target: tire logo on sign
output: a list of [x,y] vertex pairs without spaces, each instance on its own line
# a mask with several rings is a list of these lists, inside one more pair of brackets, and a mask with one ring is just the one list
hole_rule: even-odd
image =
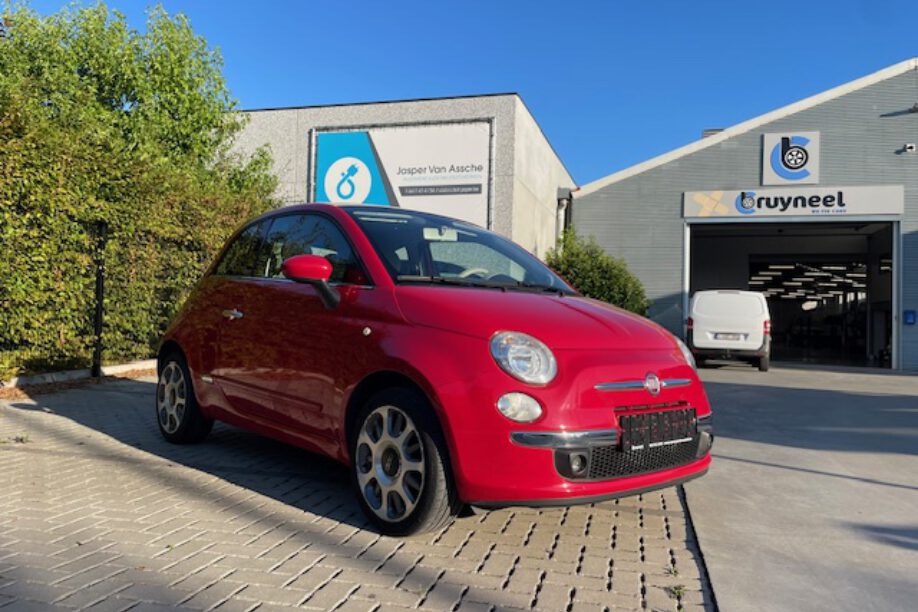
[[754,214],[756,205],[755,196],[755,192],[747,191],[739,193],[735,201],[735,206],[738,212],[745,215]]
[[779,142],[774,146],[770,155],[770,161],[772,169],[778,176],[787,180],[800,180],[810,176],[810,172],[806,168],[809,158],[809,153],[806,148],[810,141],[809,139],[801,136],[781,137]]
[[325,175],[323,182],[326,196],[330,202],[355,203],[363,203],[369,194],[372,186],[372,176],[366,164],[358,158],[352,157],[343,157],[332,163]]

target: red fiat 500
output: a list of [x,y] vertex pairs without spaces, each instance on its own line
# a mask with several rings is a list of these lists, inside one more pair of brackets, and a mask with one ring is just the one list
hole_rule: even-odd
[[216,418],[327,455],[349,465],[360,504],[376,526],[385,534],[410,534],[445,526],[465,503],[481,508],[517,505],[566,505],[630,495],[672,485],[703,474],[710,464],[710,408],[689,352],[679,340],[651,321],[578,294],[535,257],[508,240],[473,225],[448,218],[395,208],[304,205],[274,211],[246,224],[234,235],[193,293],[162,340],[155,411],[164,438],[179,443],[203,440]]

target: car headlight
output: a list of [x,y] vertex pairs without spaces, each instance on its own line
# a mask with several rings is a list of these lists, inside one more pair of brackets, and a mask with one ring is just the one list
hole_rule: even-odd
[[697,369],[695,359],[693,355],[690,350],[684,342],[678,338],[675,338],[685,360],[693,369]]
[[551,382],[557,374],[557,364],[554,356],[549,348],[545,344],[533,337],[523,333],[517,332],[503,331],[495,334],[490,341],[491,354],[502,369],[512,376],[522,381],[530,384],[541,385]]

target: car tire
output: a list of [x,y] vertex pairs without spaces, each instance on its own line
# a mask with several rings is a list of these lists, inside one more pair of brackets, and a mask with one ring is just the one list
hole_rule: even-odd
[[767,356],[760,357],[757,362],[758,367],[759,371],[764,372],[768,372],[770,365],[770,357],[766,355]]
[[212,429],[213,421],[202,414],[194,393],[191,376],[184,357],[179,352],[173,352],[164,356],[159,362],[155,404],[156,420],[162,435],[167,441],[177,444],[188,444],[202,441]]
[[452,476],[447,446],[433,409],[420,394],[409,389],[393,388],[376,393],[359,411],[350,439],[352,481],[359,504],[368,518],[380,533],[390,536],[406,536],[439,530],[451,523],[462,507]]

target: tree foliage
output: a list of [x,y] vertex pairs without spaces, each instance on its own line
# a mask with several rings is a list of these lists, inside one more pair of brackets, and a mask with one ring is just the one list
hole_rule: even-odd
[[605,253],[594,238],[584,239],[580,237],[572,230],[567,230],[556,248],[548,252],[546,263],[584,295],[604,301],[641,315],[646,315],[649,305],[644,289],[639,279],[630,272],[623,260],[612,257]]
[[[129,27],[123,15],[101,3],[88,8],[64,9],[45,18],[22,4],[6,9],[0,40],[0,377],[17,372],[85,365],[90,355],[94,301],[94,257],[105,258],[106,282],[104,345],[107,361],[147,357],[179,304],[234,227],[246,218],[271,207],[275,184],[266,150],[244,160],[230,153],[231,140],[243,124],[222,77],[222,57],[192,30],[184,16],[169,16],[160,6],[151,10],[145,33]],[[93,229],[100,220],[109,224],[109,239],[101,254]]]

